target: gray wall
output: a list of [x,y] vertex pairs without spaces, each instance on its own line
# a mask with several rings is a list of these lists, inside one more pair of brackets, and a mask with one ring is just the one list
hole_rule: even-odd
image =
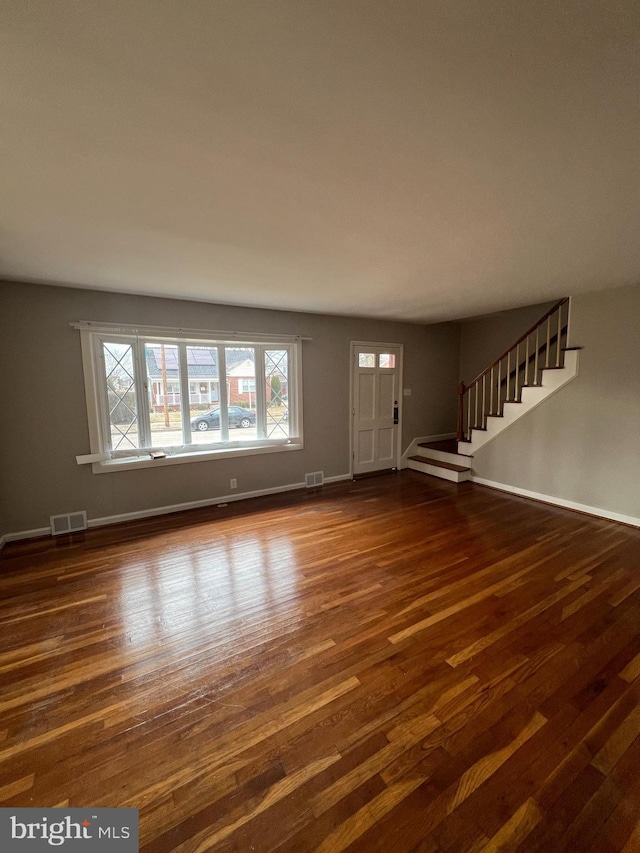
[[[353,339],[404,343],[405,347],[405,387],[412,387],[412,396],[404,399],[403,448],[416,436],[451,432],[455,427],[455,386],[460,376],[470,380],[546,310],[543,304],[461,323],[423,326],[329,316],[248,309],[85,290],[0,282],[0,357],[5,379],[0,434],[0,535],[47,526],[50,514],[85,509],[94,518],[227,495],[229,478],[237,476],[240,493],[303,481],[306,471],[324,470],[326,477],[349,472],[349,341]],[[68,323],[78,319],[308,335],[314,340],[303,344],[305,450],[293,452],[96,475],[86,466],[76,466],[75,455],[89,451],[79,335]],[[627,287],[572,298],[571,344],[583,347],[579,377],[476,454],[473,466],[478,477],[640,518],[640,367],[636,356],[640,327],[640,287]]]
[[[236,476],[240,493],[304,481],[305,472],[323,470],[326,477],[349,473],[349,427],[350,339],[405,344],[404,387],[412,387],[412,396],[404,398],[403,450],[415,436],[454,431],[459,337],[458,324],[424,326],[330,316],[272,311],[115,294],[98,291],[0,282],[0,358],[5,378],[0,434],[2,491],[4,498],[0,534],[48,526],[50,514],[86,509],[90,519],[190,501],[204,500],[229,493],[229,479]],[[88,466],[77,466],[74,456],[89,452],[89,446],[79,333],[68,326],[74,319],[307,335],[314,339],[303,344],[304,421],[305,450],[96,475]]]
[[[640,359],[637,352],[640,339],[640,287],[632,286],[574,297],[571,302],[570,344],[582,347],[578,377],[479,451],[474,457],[473,473],[482,478],[633,517],[640,518]],[[462,325],[462,345],[466,346],[467,324]]]
[[459,378],[468,384],[515,342],[533,325],[539,320],[555,302],[533,305],[462,321],[461,325]]
[[0,543],[2,543],[4,536],[8,533],[12,532],[9,527],[9,506],[5,498],[5,493],[6,481],[2,473],[2,469],[4,466],[6,455],[3,451],[0,455]]

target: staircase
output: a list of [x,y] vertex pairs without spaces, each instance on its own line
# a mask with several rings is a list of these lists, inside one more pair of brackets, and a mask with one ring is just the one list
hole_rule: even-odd
[[418,453],[408,458],[408,467],[436,477],[458,483],[468,480],[471,472],[469,456],[458,454],[456,439],[451,440],[418,443]]
[[579,350],[567,347],[568,315],[568,297],[557,303],[504,353],[483,371],[467,386],[461,382],[458,389],[458,423],[456,440],[418,444],[418,453],[409,457],[407,463],[409,468],[458,483],[470,479],[472,472],[472,460],[474,453],[574,378],[578,372]]

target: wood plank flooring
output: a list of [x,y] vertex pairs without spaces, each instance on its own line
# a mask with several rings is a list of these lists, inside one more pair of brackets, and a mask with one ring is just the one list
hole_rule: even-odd
[[408,472],[94,530],[74,537],[9,544],[0,557],[0,806],[135,806],[139,808],[143,853],[214,851],[386,851],[626,851],[640,851],[640,531],[467,484],[460,486]]

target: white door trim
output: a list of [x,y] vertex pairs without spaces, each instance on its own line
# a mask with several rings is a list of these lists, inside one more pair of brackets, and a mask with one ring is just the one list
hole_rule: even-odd
[[353,340],[350,343],[350,370],[349,431],[349,472],[352,480],[354,476],[354,407],[355,403],[354,372],[355,350],[360,347],[393,348],[399,350],[398,379],[398,410],[399,419],[397,434],[396,459],[396,467],[400,469],[402,458],[402,437],[404,394],[403,368],[404,360],[404,345],[400,343]]

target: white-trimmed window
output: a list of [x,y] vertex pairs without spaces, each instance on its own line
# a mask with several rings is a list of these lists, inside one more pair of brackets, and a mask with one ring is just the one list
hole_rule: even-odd
[[301,339],[296,337],[240,340],[234,335],[207,338],[177,330],[145,330],[81,323],[73,325],[81,330],[92,456],[94,471],[111,470],[213,458],[231,453],[246,454],[302,448]]

